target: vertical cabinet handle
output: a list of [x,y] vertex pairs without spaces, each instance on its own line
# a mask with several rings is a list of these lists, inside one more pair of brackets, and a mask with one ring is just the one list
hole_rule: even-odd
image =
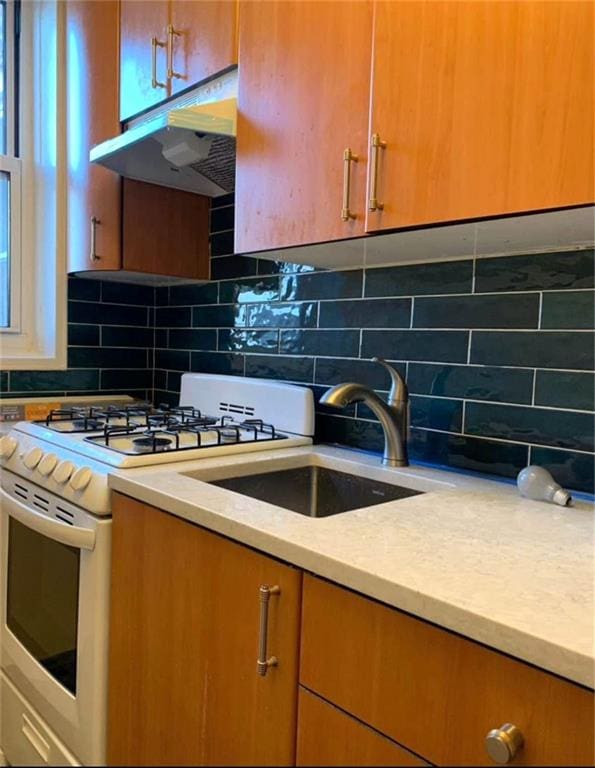
[[90,220],[91,229],[90,230],[90,257],[91,261],[98,261],[101,257],[97,254],[96,243],[96,239],[97,225],[101,225],[101,221],[96,217],[92,216]]
[[153,89],[160,88],[166,88],[167,84],[163,82],[157,81],[157,49],[158,47],[162,48],[166,47],[166,43],[160,41],[154,36],[151,41],[152,51],[152,73],[151,84]]
[[175,30],[172,24],[169,24],[167,28],[167,78],[175,78],[182,79],[183,75],[174,71],[174,36],[180,37],[182,33]]
[[278,666],[278,660],[275,656],[267,657],[268,623],[268,619],[269,603],[271,595],[280,595],[280,586],[273,586],[261,585],[259,589],[259,603],[260,607],[259,626],[259,647],[257,663],[257,674],[261,676],[266,676],[269,667]]
[[378,201],[377,197],[378,177],[379,153],[379,149],[386,150],[386,142],[381,141],[379,134],[376,133],[371,136],[371,157],[370,170],[371,174],[370,183],[369,211],[383,210],[384,204]]
[[351,148],[345,148],[343,155],[344,170],[343,181],[343,202],[341,214],[341,220],[346,221],[356,218],[355,214],[350,211],[350,198],[351,176],[351,162],[358,162],[358,156],[352,152]]

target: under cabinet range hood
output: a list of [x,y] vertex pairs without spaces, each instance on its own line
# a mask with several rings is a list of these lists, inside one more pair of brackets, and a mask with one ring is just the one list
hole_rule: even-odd
[[233,191],[235,184],[235,143],[237,116],[237,70],[232,70],[125,124],[123,133],[92,148],[90,152],[90,161],[103,166],[124,177],[192,192],[211,197],[217,197]]

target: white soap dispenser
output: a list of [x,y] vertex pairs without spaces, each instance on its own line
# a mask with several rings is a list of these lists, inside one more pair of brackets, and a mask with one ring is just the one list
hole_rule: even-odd
[[517,478],[517,484],[520,494],[525,497],[535,500],[550,502],[562,506],[571,506],[573,502],[571,494],[556,483],[551,474],[547,470],[542,467],[531,465],[520,471]]

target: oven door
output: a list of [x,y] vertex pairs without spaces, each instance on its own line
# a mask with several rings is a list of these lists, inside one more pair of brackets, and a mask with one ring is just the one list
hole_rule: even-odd
[[2,514],[2,590],[3,600],[2,649],[2,670],[82,763],[101,764],[105,762],[109,568],[110,556],[110,520],[97,518],[30,483],[4,471],[0,491]]

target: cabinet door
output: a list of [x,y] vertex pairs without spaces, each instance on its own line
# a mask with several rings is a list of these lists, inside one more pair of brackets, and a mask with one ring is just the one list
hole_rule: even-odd
[[[240,3],[240,53],[236,188],[236,252],[247,252],[306,243],[347,238],[364,233],[372,10],[371,3],[365,1],[324,3],[295,0],[260,3],[247,1]],[[350,163],[351,175],[349,207],[355,218],[342,219],[344,180],[344,152],[348,148],[358,156],[358,163]]]
[[305,689],[299,688],[297,759],[296,764],[300,766],[421,766],[428,765],[424,761],[401,747],[391,740]]
[[89,151],[92,146],[119,133],[118,106],[118,45],[119,3],[114,0],[70,0],[66,5],[67,41],[67,116],[68,172],[67,190],[68,220],[68,272],[109,269],[118,269],[121,265],[120,239],[121,219],[120,179],[117,175],[101,167],[89,164]]
[[123,268],[131,272],[139,272],[194,279],[208,279],[210,270],[209,241],[209,223],[210,199],[193,193],[154,185],[125,178],[123,185],[123,232],[122,236]]
[[171,41],[171,89],[174,94],[237,63],[237,46],[236,25],[238,0],[171,0],[171,21],[173,37]]
[[376,0],[375,6],[371,134],[377,133],[387,148],[379,149],[378,198],[385,208],[368,213],[368,231],[593,203],[593,4],[589,2],[478,1],[420,2]]
[[[170,93],[167,75],[167,26],[169,22],[169,0],[151,0],[151,2],[140,2],[136,0],[121,0],[120,19],[120,119],[123,121],[138,113],[151,107],[166,98]],[[154,37],[158,44],[153,43]]]
[[304,576],[300,670],[300,684],[437,765],[456,766],[493,766],[484,746],[487,732],[512,722],[521,732],[525,743],[514,761],[514,765],[539,766],[591,766],[594,752],[594,703],[593,692],[413,617],[315,577]]
[[[118,494],[114,494],[111,618],[108,759],[111,765],[289,765],[294,762],[296,729],[298,644],[301,572],[177,518]],[[280,593],[270,598],[268,629],[268,654],[277,656],[279,664],[262,677],[255,672],[259,641],[259,589],[262,584],[280,586]]]

